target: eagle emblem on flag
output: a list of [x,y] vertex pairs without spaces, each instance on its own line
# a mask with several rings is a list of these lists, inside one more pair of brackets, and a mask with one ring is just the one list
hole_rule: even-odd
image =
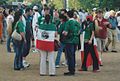
[[48,39],[49,37],[49,33],[45,31],[44,30],[41,34],[41,37],[44,39]]

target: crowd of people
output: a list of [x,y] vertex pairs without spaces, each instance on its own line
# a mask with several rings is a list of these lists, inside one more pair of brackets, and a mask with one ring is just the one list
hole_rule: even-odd
[[[111,51],[112,52],[118,52],[116,48],[116,43],[120,41],[120,11],[108,10],[107,8],[106,11],[100,9],[94,8],[90,12],[80,9],[79,11],[74,9],[68,10],[64,9],[58,10],[57,9],[51,10],[50,6],[44,5],[43,4],[43,8],[41,12],[40,13],[39,8],[36,4],[33,8],[27,7],[23,9],[22,7],[19,7],[15,9],[5,9],[1,7],[0,8],[0,41],[1,45],[6,39],[6,44],[7,52],[13,52],[11,47],[11,43],[13,44],[12,46],[14,50],[15,55],[14,62],[14,70],[17,71],[24,70],[24,69],[29,67],[31,65],[26,60],[31,48],[33,52],[37,52],[40,53],[40,76],[46,76],[47,74],[47,63],[48,65],[49,75],[51,76],[55,76],[56,74],[56,68],[59,68],[61,64],[60,63],[62,52],[64,52],[65,60],[64,64],[69,67],[68,68],[68,72],[65,72],[64,75],[67,76],[75,75],[76,57],[75,59],[76,51],[76,50],[80,50],[81,58],[82,65],[79,71],[87,71],[89,67],[89,65],[87,65],[88,60],[92,63],[93,67],[93,72],[99,72],[100,70],[100,66],[103,66],[102,60],[102,56],[103,52]],[[15,30],[23,38],[20,40],[16,40],[18,39],[13,38],[13,32],[15,32]],[[55,59],[55,49],[57,49],[57,53],[56,60]],[[110,43],[112,43],[112,48],[109,48]],[[59,39],[55,39],[58,37],[59,35]]]

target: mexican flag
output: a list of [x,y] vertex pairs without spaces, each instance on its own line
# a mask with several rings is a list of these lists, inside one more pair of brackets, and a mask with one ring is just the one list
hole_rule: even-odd
[[51,52],[49,51],[54,51],[54,45],[55,33],[56,29],[54,24],[41,24],[37,31],[37,35],[36,44],[36,48],[39,50],[48,51]]
[[[84,33],[80,36],[81,40],[81,60],[83,64],[84,54],[84,38],[85,32],[82,32]],[[99,64],[101,64],[98,53],[97,48],[97,42],[95,38],[94,39],[94,47],[95,53],[98,59]],[[92,63],[92,58],[90,53],[89,52],[87,59],[86,67],[87,67],[91,66],[93,62]]]

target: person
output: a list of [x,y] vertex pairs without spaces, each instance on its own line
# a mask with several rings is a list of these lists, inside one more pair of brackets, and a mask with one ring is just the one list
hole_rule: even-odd
[[118,30],[118,39],[120,43],[120,10],[117,15],[117,16],[118,28],[117,26]]
[[49,76],[55,76],[56,74],[55,65],[54,54],[55,56],[54,51],[54,46],[55,34],[56,30],[55,23],[54,25],[52,21],[51,23],[51,18],[50,14],[46,13],[47,12],[49,12],[49,8],[47,8],[46,10],[45,8],[45,13],[47,14],[44,14],[44,19],[40,20],[41,18],[38,19],[38,23],[39,27],[37,35],[36,48],[40,50],[40,56],[41,54],[40,59],[41,57],[40,62],[40,76],[46,76],[47,74],[47,66],[46,68],[47,64],[47,58],[49,63],[48,67],[49,71]]
[[116,44],[117,40],[116,41],[117,37],[117,33],[116,30],[117,24],[117,20],[115,16],[115,11],[111,10],[110,12],[110,16],[108,20],[112,27],[109,29],[108,30],[108,40],[105,47],[106,47],[107,52],[108,51],[108,47],[112,41],[112,48],[111,52],[115,52],[116,53],[117,52],[116,48]]
[[6,19],[8,15],[8,11],[7,10],[9,9],[5,8],[4,9],[3,14],[4,14],[3,27],[3,41],[6,41],[7,33],[6,29],[7,27]]
[[3,20],[4,18],[3,13],[3,9],[4,8],[0,7],[0,42],[2,45],[3,41],[3,37],[2,39],[3,31]]
[[20,41],[13,39],[13,43],[15,47],[15,52],[14,65],[14,70],[17,71],[22,70],[24,68],[23,63],[22,52],[23,48],[23,44],[26,43],[25,34],[24,23],[23,25],[22,17],[23,13],[22,10],[18,10],[20,11],[16,11],[15,13],[13,25],[14,26],[13,30],[15,30],[16,29],[18,33],[22,36],[22,40]]
[[[102,64],[102,53],[105,52],[106,52],[105,46],[105,42],[107,37],[107,27],[109,24],[109,22],[105,19],[103,18],[103,14],[102,10],[99,10],[96,12],[97,16],[95,20],[94,19],[95,25],[95,29],[96,33],[95,31],[95,37],[97,41],[97,46],[98,50],[100,53],[99,52],[99,57]],[[103,64],[99,65],[102,66],[102,65]]]
[[[9,16],[8,14],[6,21],[7,23],[7,30],[8,28],[7,32],[8,36],[7,37],[7,45],[6,43],[7,47],[7,51],[9,52],[13,52],[11,50],[10,44],[12,40],[10,39],[12,39],[11,36],[11,32],[8,31],[12,31],[12,24],[14,21],[14,15],[13,17],[14,13],[13,9],[10,9],[9,12]],[[11,26],[10,30],[8,27]]]
[[[33,8],[34,16],[33,14],[32,27],[34,40],[32,43],[33,46],[31,47],[36,47],[36,30],[35,29],[37,25],[38,19],[40,16],[39,12],[38,11],[38,6],[34,6]],[[38,50],[34,49],[33,52],[36,52]]]
[[95,19],[97,14],[96,15],[97,8],[93,8],[92,11],[93,21]]
[[91,55],[93,62],[93,72],[98,72],[99,70],[98,57],[97,59],[96,53],[94,47],[94,24],[90,19],[89,17],[87,20],[87,22],[86,20],[83,24],[83,29],[85,33],[83,34],[84,36],[84,48],[83,46],[84,50],[84,56],[82,64],[80,71],[87,71],[88,70],[87,63],[88,54],[92,54]]
[[109,19],[110,13],[109,9],[107,7],[106,9],[106,13],[105,11],[104,17],[105,19]]
[[53,13],[53,20],[57,28],[57,30],[59,26],[61,22],[60,22],[58,10],[56,8]]
[[62,14],[67,17],[67,10],[65,9],[61,9],[60,12],[60,14]]
[[[67,21],[67,17],[65,15],[61,14],[59,17],[61,22],[60,27],[58,29],[58,34],[60,34],[60,47],[58,48],[58,52],[56,57],[56,61],[55,62],[56,68],[59,68],[60,66],[60,61],[61,55],[64,49],[65,49],[65,45],[64,41],[65,37],[62,33],[65,27],[65,25]],[[66,55],[64,56],[66,57]],[[66,58],[66,59],[67,59],[68,58]]]
[[29,67],[30,66],[30,62],[29,64],[26,60],[27,55],[28,56],[30,49],[31,45],[32,31],[31,27],[32,28],[31,26],[31,22],[30,18],[31,12],[32,12],[30,8],[26,8],[25,13],[23,16],[25,18],[26,24],[25,30],[26,34],[25,33],[26,43],[24,43],[23,48],[23,66],[25,67]]
[[66,23],[64,31],[62,32],[65,37],[66,35],[65,43],[65,47],[67,58],[68,70],[69,71],[63,74],[66,76],[76,75],[75,74],[75,66],[76,62],[75,57],[76,46],[79,42],[79,34],[78,33],[80,29],[80,24],[78,24],[78,22],[73,18],[74,16],[74,12],[72,11],[68,11],[67,16],[68,14],[68,19],[69,19]]
[[[60,15],[61,14],[67,17],[67,10],[65,9],[61,9],[60,11]],[[62,63],[62,65],[67,66],[67,58],[65,54],[65,59]]]

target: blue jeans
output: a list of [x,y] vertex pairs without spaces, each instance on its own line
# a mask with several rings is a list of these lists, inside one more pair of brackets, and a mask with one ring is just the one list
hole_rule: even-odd
[[74,44],[68,44],[70,43],[66,44],[65,48],[67,57],[68,71],[71,73],[75,73],[75,63],[76,65],[75,55],[76,45]]
[[64,47],[65,49],[65,44],[61,43],[60,44],[60,48],[58,50],[57,57],[56,58],[55,65],[59,65],[61,57],[61,55],[63,51]]
[[11,36],[8,36],[7,38],[7,42],[6,47],[7,45],[7,51],[10,52],[11,52],[11,47],[10,46],[11,40]]
[[7,29],[7,24],[5,19],[4,18],[3,25],[3,38],[6,38],[7,34],[6,27]]
[[120,42],[120,34],[118,34],[118,39]]
[[15,51],[16,55],[15,53],[14,64],[14,69],[19,69],[23,68],[23,65],[22,60],[23,62],[22,55],[23,45],[23,41],[19,41],[13,40],[15,47]]

